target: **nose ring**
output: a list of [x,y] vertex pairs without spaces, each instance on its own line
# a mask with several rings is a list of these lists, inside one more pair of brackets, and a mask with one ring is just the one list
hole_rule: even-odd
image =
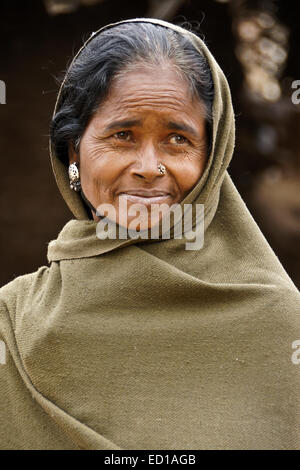
[[158,170],[161,175],[165,174],[166,170],[166,167],[162,164],[160,163],[158,166]]

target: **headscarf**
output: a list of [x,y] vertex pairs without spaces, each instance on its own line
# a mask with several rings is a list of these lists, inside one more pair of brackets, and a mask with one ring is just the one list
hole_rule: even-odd
[[[56,240],[48,245],[49,266],[42,267],[36,272],[16,279],[1,289],[0,336],[5,356],[0,365],[1,448],[42,449],[295,449],[300,447],[300,362],[297,348],[300,344],[299,293],[260,231],[235,187],[227,171],[234,149],[235,124],[230,92],[226,78],[203,41],[191,32],[162,20],[138,18],[124,21],[149,22],[160,25],[187,36],[208,61],[214,82],[212,150],[203,175],[181,204],[204,204],[205,220],[204,246],[198,250],[185,250],[185,238],[149,240],[100,240],[96,235],[97,222],[89,220],[80,196],[70,190],[67,169],[51,147],[51,159],[58,186],[75,219],[67,223]],[[56,108],[61,104],[59,95]]]

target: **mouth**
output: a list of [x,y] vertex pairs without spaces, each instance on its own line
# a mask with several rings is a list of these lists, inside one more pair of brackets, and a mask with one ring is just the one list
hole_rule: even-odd
[[143,204],[147,206],[153,204],[160,204],[165,203],[172,197],[171,194],[163,191],[147,190],[149,191],[143,190],[136,190],[134,191],[126,191],[119,193],[119,197],[125,198],[129,201],[133,203],[139,204]]

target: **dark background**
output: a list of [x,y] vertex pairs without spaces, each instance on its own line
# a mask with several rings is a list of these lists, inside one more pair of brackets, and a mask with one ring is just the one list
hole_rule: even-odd
[[51,170],[48,148],[48,131],[58,89],[56,80],[84,40],[94,31],[105,24],[127,18],[147,16],[161,18],[180,24],[187,21],[199,31],[227,76],[232,92],[237,128],[237,145],[229,171],[249,209],[295,284],[300,287],[300,106],[292,103],[292,82],[300,78],[299,52],[300,38],[300,2],[268,0],[257,1],[237,0],[127,0],[74,0],[24,1],[2,0],[0,6],[0,79],[6,83],[6,104],[0,105],[1,198],[0,203],[1,231],[1,261],[0,286],[17,276],[30,272],[47,263],[46,255],[48,242],[56,237],[61,228],[72,216],[57,190]]

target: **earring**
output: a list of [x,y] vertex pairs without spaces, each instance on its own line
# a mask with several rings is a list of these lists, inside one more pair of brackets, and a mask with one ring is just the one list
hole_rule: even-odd
[[159,173],[163,175],[164,173],[165,175],[166,167],[162,164],[161,163],[158,165],[158,169]]
[[70,183],[70,188],[75,191],[77,192],[81,190],[80,176],[79,173],[78,165],[76,162],[69,165],[68,172]]

